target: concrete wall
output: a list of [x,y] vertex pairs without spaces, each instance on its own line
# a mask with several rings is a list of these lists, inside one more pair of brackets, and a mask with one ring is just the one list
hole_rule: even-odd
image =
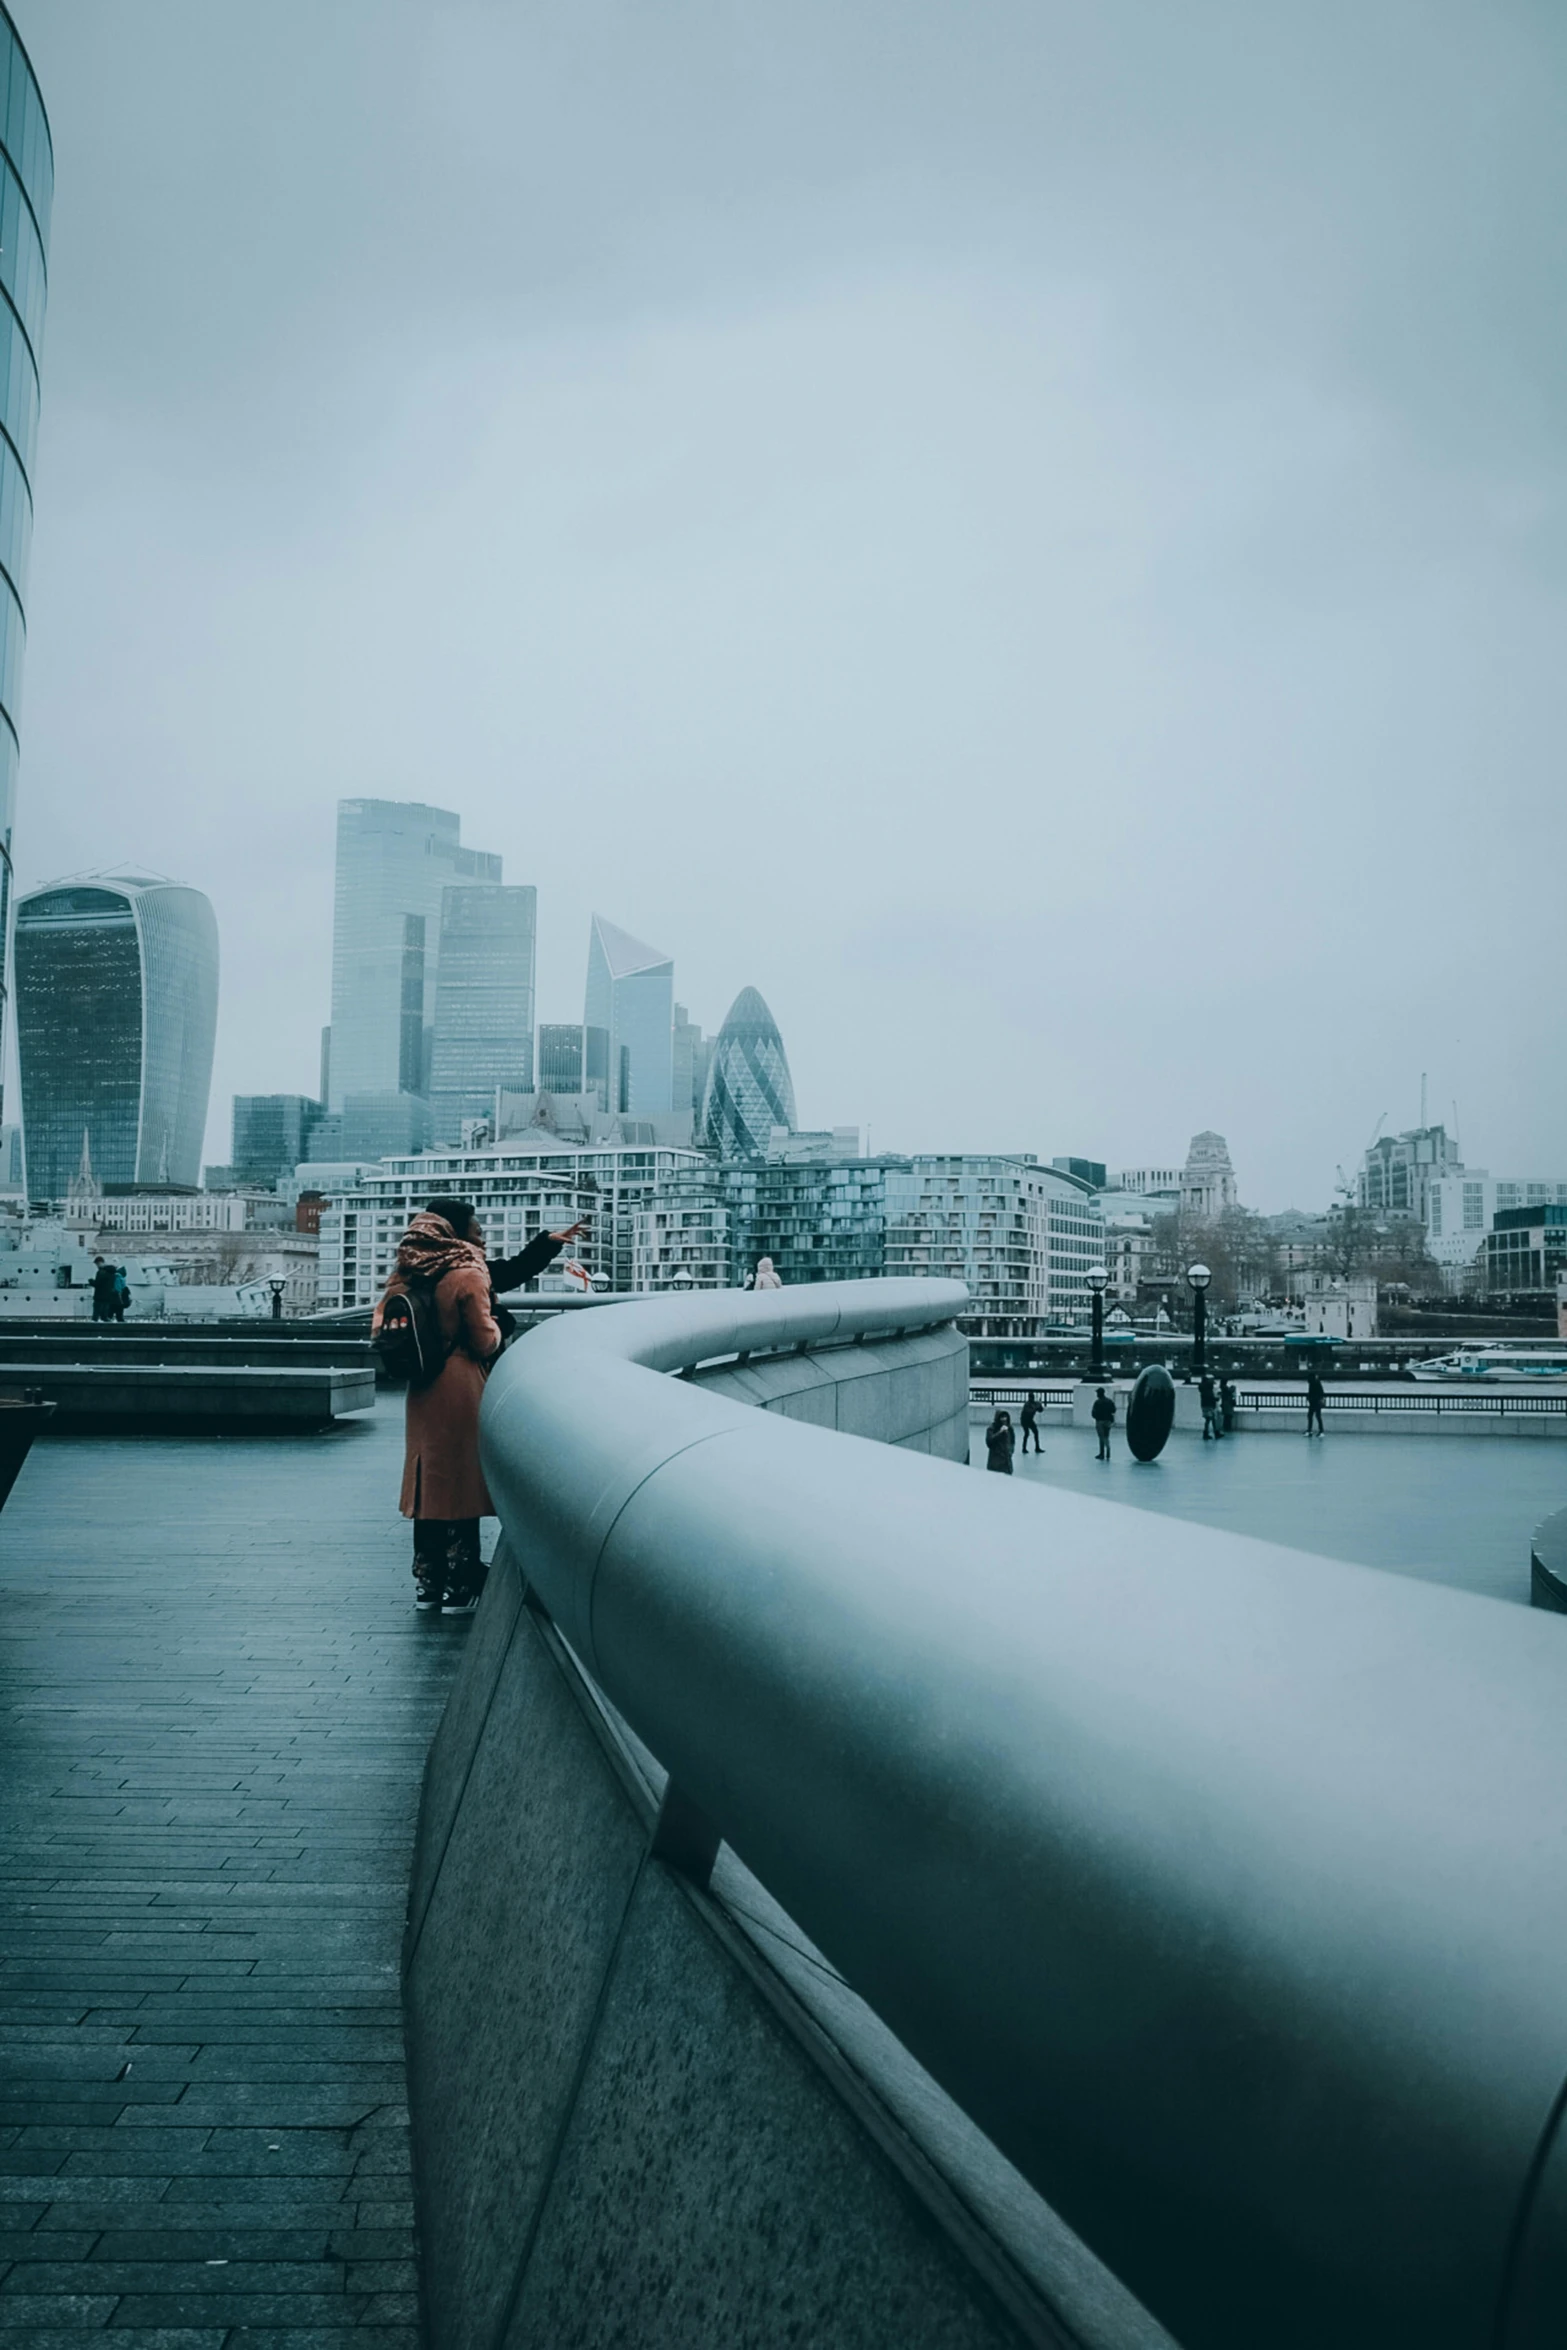
[[503,1545],[426,1776],[406,1942],[405,1997],[424,2292],[431,2350],[554,2350],[635,2344],[638,2350],[983,2350],[1030,2343],[1058,2350],[1173,2350],[1166,2337],[909,2058],[727,1851],[705,1891],[649,1852],[663,1775],[587,1685],[547,1621],[526,1603],[521,1577]]
[[872,1347],[846,1346],[766,1357],[695,1372],[692,1381],[745,1403],[847,1433],[960,1461],[967,1460],[969,1362],[967,1338],[950,1328],[876,1342]]
[[1531,1605],[1550,1611],[1567,1614],[1567,1508],[1548,1517],[1536,1531],[1531,1541]]
[[[785,2350],[1011,2350],[1173,2350],[1173,2345],[892,2037],[726,1848],[703,1886],[654,1853],[664,1773],[597,1694],[535,1603],[503,1541],[426,1772],[411,1889],[404,1985],[423,2287],[431,2350]],[[728,1367],[705,1381],[763,1404],[929,1450],[967,1452],[967,1348],[936,1332],[927,1338]]]

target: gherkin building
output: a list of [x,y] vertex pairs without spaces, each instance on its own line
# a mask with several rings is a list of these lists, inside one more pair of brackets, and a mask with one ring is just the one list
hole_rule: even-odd
[[704,1146],[726,1160],[767,1157],[773,1128],[795,1130],[797,1124],[793,1086],[781,1036],[766,1003],[757,990],[748,986],[735,998],[714,1045],[703,1105],[702,1138]]

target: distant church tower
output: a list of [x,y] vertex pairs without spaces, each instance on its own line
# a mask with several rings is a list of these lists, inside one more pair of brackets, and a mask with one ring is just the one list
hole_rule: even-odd
[[1193,1137],[1182,1176],[1180,1205],[1182,1216],[1196,1222],[1213,1222],[1226,1210],[1238,1205],[1237,1185],[1224,1136],[1206,1130]]

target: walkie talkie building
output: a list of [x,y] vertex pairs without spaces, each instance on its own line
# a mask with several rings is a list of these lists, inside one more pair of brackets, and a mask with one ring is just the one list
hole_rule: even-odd
[[[32,522],[31,486],[39,407],[39,365],[47,292],[46,258],[53,191],[52,143],[38,83],[9,15],[0,4],[0,941],[6,936],[12,893],[11,845],[19,759],[20,686],[25,635],[24,603]],[[4,1017],[7,974],[0,945],[0,1027]]]
[[211,903],[198,891],[154,878],[108,875],[48,885],[19,900],[15,932],[16,1007],[26,1185],[30,1199],[63,1200],[86,1155],[92,1174],[110,1191],[145,1186],[197,1188],[210,1089],[218,997],[218,936]]

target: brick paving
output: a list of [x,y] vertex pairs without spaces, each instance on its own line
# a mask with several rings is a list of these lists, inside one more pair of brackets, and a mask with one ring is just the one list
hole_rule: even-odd
[[97,2328],[130,2350],[324,2350],[352,2335],[357,2350],[413,2350],[419,2339],[397,1962],[420,1769],[467,1626],[415,1617],[396,1497],[400,1414],[394,1404],[365,1424],[283,1439],[58,1439],[36,1449],[0,1521],[0,2342],[51,2350]]

